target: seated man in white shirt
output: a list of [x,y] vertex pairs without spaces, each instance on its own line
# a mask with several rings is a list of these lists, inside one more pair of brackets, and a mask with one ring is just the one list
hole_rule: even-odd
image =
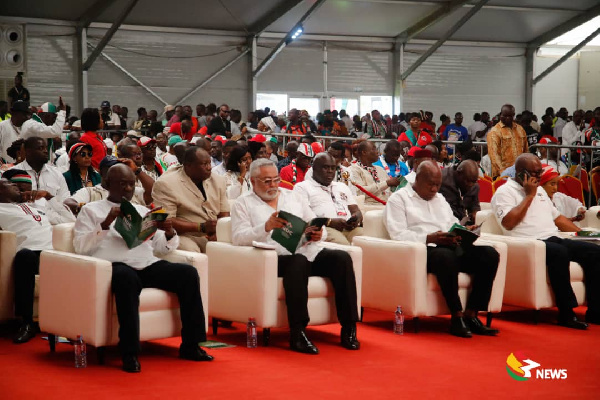
[[251,246],[253,241],[264,242],[274,246],[278,255],[278,276],[283,278],[290,334],[290,348],[301,353],[318,354],[318,349],[306,336],[305,329],[309,322],[307,305],[308,299],[308,276],[322,276],[330,279],[335,291],[335,300],[338,319],[342,325],[341,336],[341,345],[350,350],[357,350],[361,347],[356,335],[356,323],[358,319],[356,284],[351,256],[345,251],[324,249],[317,243],[324,239],[323,231],[314,227],[307,228],[306,233],[308,242],[297,249],[294,255],[271,238],[272,231],[286,226],[287,221],[277,217],[279,211],[283,210],[308,221],[316,217],[305,200],[294,191],[277,188],[280,181],[276,164],[268,159],[257,159],[250,165],[250,174],[253,187],[253,192],[241,197],[233,204],[231,213],[233,241],[234,245]]
[[577,319],[573,310],[578,304],[570,282],[570,262],[574,261],[580,264],[584,271],[588,310],[586,314],[586,322],[600,323],[600,247],[591,243],[559,238],[559,231],[575,232],[581,230],[557,210],[539,184],[543,171],[541,161],[534,155],[526,152],[518,157],[515,164],[516,178],[510,179],[495,192],[491,203],[494,214],[506,235],[520,237],[529,237],[544,241],[546,245],[546,259],[548,278],[554,294],[559,313],[558,325],[576,329],[587,329],[587,324]]
[[[24,202],[23,195],[16,183],[11,182],[3,177],[0,181],[0,229],[13,232],[17,235],[17,252],[13,261],[15,292],[15,315],[21,318],[19,329],[13,340],[17,344],[25,343],[35,337],[37,329],[33,321],[33,314],[35,279],[35,275],[39,273],[39,259],[41,250],[52,250],[52,231],[51,220],[41,211]],[[25,183],[25,175],[19,175],[19,183]],[[65,208],[65,213],[70,214]],[[72,214],[70,220],[74,220]]]
[[[357,162],[352,164],[349,169],[350,179],[353,184],[359,185],[365,190],[382,201],[386,201],[391,194],[391,188],[397,187],[400,183],[399,177],[389,177],[386,172],[382,167],[372,165],[379,160],[379,155],[376,147],[370,140],[359,143],[357,151],[358,158]],[[365,199],[365,204],[379,205],[381,203],[367,195]],[[361,193],[360,189],[356,193]]]
[[336,170],[336,162],[330,154],[322,152],[316,156],[311,169],[313,173],[311,178],[296,185],[293,190],[303,197],[317,217],[329,218],[327,225],[327,241],[345,245],[350,245],[354,236],[361,235],[363,230],[359,226],[362,221],[362,216],[355,199],[347,185],[340,182],[334,182]]
[[55,201],[61,204],[70,194],[70,193],[63,175],[56,167],[48,164],[48,148],[45,140],[37,137],[30,137],[25,140],[24,147],[26,155],[24,161],[14,166],[13,168],[26,171],[32,178],[32,191],[45,191],[49,196],[45,198],[41,198],[35,199],[35,203],[33,206],[43,211],[46,209],[48,198],[56,198]]
[[[115,219],[121,215],[120,207],[121,199],[131,200],[134,193],[136,178],[130,167],[121,164],[110,167],[107,179],[109,194],[107,199],[87,204],[81,209],[74,228],[74,248],[77,253],[92,256],[112,262],[112,290],[115,296],[116,306],[119,325],[119,346],[123,361],[123,369],[127,372],[140,372],[140,365],[138,360],[139,346],[139,295],[143,288],[156,288],[176,293],[179,298],[182,327],[182,343],[179,350],[180,358],[198,361],[211,361],[212,357],[199,347],[198,343],[206,340],[205,320],[199,286],[199,277],[196,269],[189,265],[172,263],[156,258],[153,253],[164,254],[176,249],[179,244],[179,237],[174,230],[170,220],[156,223],[159,229],[152,239],[130,250],[124,240],[114,227]],[[143,206],[135,205],[136,210],[142,215],[146,215],[150,210]]]
[[[442,182],[441,170],[433,160],[421,162],[417,172],[415,183],[401,188],[390,197],[384,210],[384,223],[392,240],[412,241],[427,244],[427,272],[435,275],[452,316],[451,320],[450,333],[458,337],[470,338],[473,334],[493,336],[499,331],[484,326],[477,317],[478,311],[487,310],[499,261],[499,255],[491,246],[478,246],[460,247],[460,237],[451,235],[447,232],[459,220],[454,216],[450,206],[439,192]],[[458,292],[458,272],[465,272],[472,275],[472,288],[464,312]]]

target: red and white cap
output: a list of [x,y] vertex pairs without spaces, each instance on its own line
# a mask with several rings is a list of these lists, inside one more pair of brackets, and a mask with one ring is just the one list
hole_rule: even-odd
[[301,143],[298,147],[298,152],[310,158],[313,158],[315,155],[312,147],[311,146],[311,145],[305,143]]
[[92,146],[86,143],[81,142],[77,142],[79,143],[76,143],[72,146],[71,147],[69,151],[69,159],[73,159],[77,154],[78,153],[85,148],[87,148],[91,153],[92,149]]
[[137,146],[141,148],[142,147],[146,146],[152,143],[156,143],[156,140],[149,137],[144,136],[137,140]]
[[217,141],[222,142],[220,143],[225,144],[227,141],[227,139],[220,135],[216,135],[218,136],[215,136],[214,140]]

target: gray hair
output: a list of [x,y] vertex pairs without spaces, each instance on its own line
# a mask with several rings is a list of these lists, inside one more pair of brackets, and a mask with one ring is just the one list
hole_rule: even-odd
[[260,171],[261,168],[271,166],[276,168],[277,166],[272,160],[263,158],[259,158],[252,162],[250,166],[249,171],[250,177],[255,177],[259,175]]

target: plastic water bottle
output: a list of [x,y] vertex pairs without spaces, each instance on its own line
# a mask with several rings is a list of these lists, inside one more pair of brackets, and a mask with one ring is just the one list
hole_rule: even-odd
[[250,348],[256,348],[257,346],[257,330],[255,318],[251,317],[250,317],[247,324],[247,347]]
[[399,304],[395,312],[394,327],[394,334],[401,335],[403,335],[404,321],[404,317],[401,306]]
[[86,344],[83,339],[81,335],[78,335],[74,345],[75,367],[78,368],[83,368],[87,367],[87,359]]

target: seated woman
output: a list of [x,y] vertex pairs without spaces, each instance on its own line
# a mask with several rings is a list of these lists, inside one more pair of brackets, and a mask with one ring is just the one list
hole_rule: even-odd
[[7,170],[24,161],[25,159],[24,143],[24,139],[16,139],[6,151],[9,156],[16,161],[13,163],[1,163],[0,159],[0,174]]
[[257,135],[248,141],[248,148],[250,152],[252,157],[252,161],[253,161],[259,158],[268,158],[267,150],[266,146],[265,141],[260,141],[263,139],[257,139],[258,135]]
[[227,161],[226,167],[227,171],[225,175],[227,187],[226,191],[228,200],[232,200],[236,199],[245,193],[252,191],[252,186],[249,175],[249,167],[252,161],[252,156],[247,146],[245,145],[237,144],[232,150]]
[[559,173],[551,166],[545,165],[543,169],[543,173],[540,179],[540,184],[561,214],[575,223],[584,219],[586,210],[585,206],[578,200],[572,197],[558,191],[558,184],[560,177]]
[[68,171],[63,174],[64,177],[71,194],[72,195],[80,189],[84,187],[93,187],[101,182],[101,177],[99,173],[95,171],[92,165],[92,148],[89,144],[83,143],[76,143],[71,148],[69,152],[70,165]]

